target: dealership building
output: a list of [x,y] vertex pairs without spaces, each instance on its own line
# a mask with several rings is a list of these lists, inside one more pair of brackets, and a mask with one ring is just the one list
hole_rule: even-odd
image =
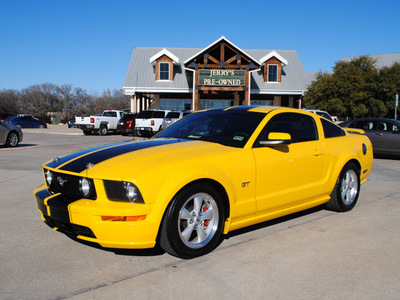
[[134,48],[123,88],[124,94],[131,96],[131,112],[137,112],[147,109],[196,110],[219,107],[226,107],[242,105],[265,105],[301,108],[301,99],[307,87],[313,79],[314,73],[306,72],[295,50],[273,50],[241,49],[224,37],[222,37],[205,48],[170,48],[138,47]]

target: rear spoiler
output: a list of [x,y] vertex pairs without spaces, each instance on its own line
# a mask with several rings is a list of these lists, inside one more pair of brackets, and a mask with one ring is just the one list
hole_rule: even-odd
[[361,129],[349,128],[341,128],[344,129],[347,133],[352,134],[354,134],[365,135],[365,131]]

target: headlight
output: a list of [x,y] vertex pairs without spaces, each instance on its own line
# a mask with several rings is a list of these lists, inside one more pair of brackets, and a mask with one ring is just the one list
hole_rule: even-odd
[[135,185],[129,182],[124,182],[126,194],[127,199],[131,202],[135,202],[137,199],[137,189]]
[[90,181],[86,178],[81,178],[79,181],[79,187],[80,191],[85,198],[89,198],[92,193],[92,185],[91,181]]
[[130,182],[104,180],[104,185],[107,196],[108,199],[112,201],[122,201],[138,203],[145,203],[140,192],[136,185]]
[[50,187],[53,180],[53,174],[50,170],[46,170],[45,173],[45,179],[48,186]]

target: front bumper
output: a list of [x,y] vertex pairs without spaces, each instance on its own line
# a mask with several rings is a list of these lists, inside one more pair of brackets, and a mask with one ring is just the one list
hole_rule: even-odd
[[[34,191],[37,206],[41,213],[43,221],[48,225],[54,229],[82,240],[96,243],[104,247],[111,248],[139,249],[150,248],[155,246],[160,222],[158,218],[154,218],[150,213],[151,209],[151,205],[144,204],[124,203],[98,199],[96,200],[82,199],[69,203],[63,199],[62,194],[57,194],[51,195],[43,184]],[[128,217],[143,216],[147,218],[133,221],[121,221],[103,220],[103,217],[108,217],[111,216],[124,216]]]

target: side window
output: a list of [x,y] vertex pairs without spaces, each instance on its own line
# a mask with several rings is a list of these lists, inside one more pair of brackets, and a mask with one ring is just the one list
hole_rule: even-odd
[[353,122],[349,127],[354,128],[366,130],[375,130],[375,125],[373,121],[355,121],[357,122]]
[[391,127],[390,130],[388,125],[391,125],[386,123],[386,122],[379,121],[378,123],[377,130],[382,131],[391,131]]
[[292,143],[305,142],[309,141],[318,140],[318,134],[316,125],[314,120],[311,116],[295,113],[283,113],[275,116],[268,122],[262,131],[256,142],[255,146],[258,147],[258,141],[263,140],[267,140],[270,132],[278,132],[289,133],[292,139],[291,141]]
[[323,125],[324,133],[325,138],[331,138],[335,137],[344,136],[346,135],[344,130],[338,126],[324,119],[321,119],[322,125]]

